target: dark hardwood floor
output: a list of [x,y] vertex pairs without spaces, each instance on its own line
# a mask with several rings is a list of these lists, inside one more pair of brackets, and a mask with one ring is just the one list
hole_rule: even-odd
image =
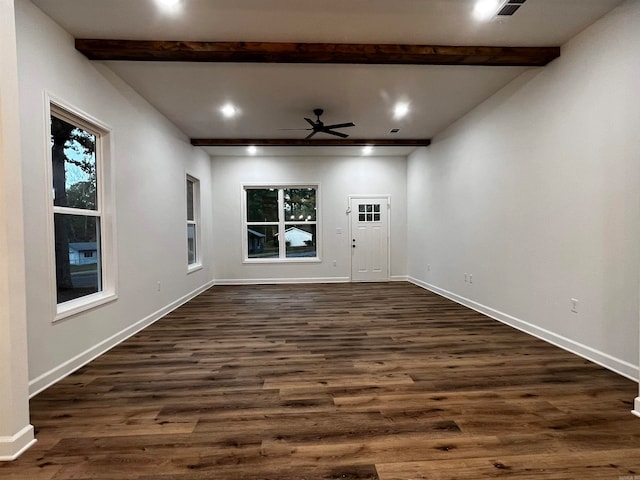
[[375,479],[381,480],[514,478],[519,479],[640,479],[640,420],[630,413],[638,384],[408,283],[215,287],[34,398],[30,406],[39,442],[15,462],[0,464],[2,480],[187,480],[210,479],[251,480]]

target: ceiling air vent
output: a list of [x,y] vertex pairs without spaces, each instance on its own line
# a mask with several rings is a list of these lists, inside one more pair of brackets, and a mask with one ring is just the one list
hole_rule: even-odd
[[511,16],[524,4],[526,0],[508,0],[497,13],[498,16]]

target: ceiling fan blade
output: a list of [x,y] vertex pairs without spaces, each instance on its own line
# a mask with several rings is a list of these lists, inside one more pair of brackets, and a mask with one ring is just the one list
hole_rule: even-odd
[[311,119],[305,117],[304,119],[313,127],[317,126],[316,125]]
[[325,126],[324,128],[327,129],[343,128],[350,127],[354,127],[355,125],[354,123],[350,122],[347,123],[337,124]]
[[306,137],[305,138],[305,139],[309,139],[314,136],[317,132],[315,130],[313,131]]
[[343,138],[347,138],[348,136],[349,135],[339,132],[338,132],[331,130],[323,130],[323,132],[329,134],[337,136]]

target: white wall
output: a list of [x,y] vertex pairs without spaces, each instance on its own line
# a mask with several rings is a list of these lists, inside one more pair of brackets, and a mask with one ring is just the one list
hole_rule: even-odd
[[[409,275],[418,283],[570,349],[635,379],[638,374],[638,295],[640,235],[640,60],[640,2],[631,0],[563,46],[561,57],[543,69],[528,71],[433,140],[431,147],[415,152],[408,161]],[[571,298],[578,299],[578,313],[571,313]],[[473,273],[473,284],[464,281],[464,273]]]
[[[280,282],[289,281],[349,281],[351,246],[349,235],[349,217],[346,213],[349,194],[390,194],[390,210],[391,278],[406,278],[407,271],[406,254],[406,157],[353,157],[349,158],[319,157],[283,157],[279,158],[241,157],[213,157],[213,215],[215,232],[214,259],[216,283],[236,283],[264,281]],[[241,207],[242,193],[242,184],[247,183],[318,183],[320,190],[321,263],[265,264],[242,264],[243,253],[241,243],[242,221]],[[337,229],[342,229],[342,234],[336,234]]]
[[25,280],[25,254],[23,230],[22,187],[16,43],[13,0],[0,0],[0,88],[0,460],[13,460],[34,442],[33,426],[29,425]]
[[[211,245],[210,159],[204,152],[191,146],[187,138],[105,67],[88,61],[74,49],[72,37],[26,0],[18,0],[16,4],[25,206],[25,222],[29,372],[31,391],[36,392],[158,317],[211,281],[211,255],[206,252],[203,269],[187,275],[186,260],[186,220],[185,173],[189,173],[202,181],[202,218],[206,220],[202,245]],[[113,140],[112,162],[116,201],[115,215],[118,279],[117,301],[52,324],[55,307],[49,259],[52,239],[48,237],[47,224],[50,220],[47,211],[51,186],[45,170],[49,141],[45,137],[45,93],[49,93],[111,127]]]

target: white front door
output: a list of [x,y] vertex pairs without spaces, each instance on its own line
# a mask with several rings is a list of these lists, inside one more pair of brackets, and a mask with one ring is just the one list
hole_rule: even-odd
[[389,260],[388,197],[351,197],[350,201],[351,217],[351,251],[352,255],[351,268],[351,280],[355,282],[368,281],[389,281]]

